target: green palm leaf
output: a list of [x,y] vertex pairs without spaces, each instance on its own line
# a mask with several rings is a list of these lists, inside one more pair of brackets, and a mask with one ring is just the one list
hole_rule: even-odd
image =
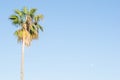
[[37,23],[38,21],[43,20],[44,16],[41,14],[37,15],[34,17],[34,19]]
[[30,13],[29,13],[32,18],[33,18],[35,13],[37,9],[34,9],[34,8],[30,10]]
[[14,20],[18,17],[15,15],[11,15],[9,19]]
[[11,19],[13,22],[13,24],[19,24],[20,23],[19,18],[19,17],[15,15],[11,15],[9,19]]
[[37,25],[38,30],[39,29],[43,32],[44,31],[42,26],[41,25]]
[[22,12],[20,10],[16,9],[15,12],[17,14],[21,17],[22,16]]
[[22,11],[25,15],[29,13],[28,9],[25,7],[24,7]]

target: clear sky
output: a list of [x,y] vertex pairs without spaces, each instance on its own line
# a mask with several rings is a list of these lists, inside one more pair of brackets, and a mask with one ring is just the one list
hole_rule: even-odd
[[42,13],[45,17],[43,22],[41,22],[41,25],[44,26],[44,33],[40,32],[40,36],[39,40],[35,40],[29,48],[25,48],[25,80],[120,80],[120,0],[1,0],[0,3],[1,16],[0,17],[0,23],[1,27],[0,32],[1,36],[0,41],[0,80],[20,80],[20,72],[21,50],[21,44],[17,42],[17,38],[13,34],[17,28],[13,25],[12,25],[10,20],[8,19],[11,14],[13,14],[14,9],[22,9],[25,5],[29,8],[35,8],[39,9],[37,13]]

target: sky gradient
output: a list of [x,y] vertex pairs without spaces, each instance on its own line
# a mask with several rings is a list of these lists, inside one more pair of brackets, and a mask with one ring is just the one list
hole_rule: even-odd
[[40,32],[39,39],[32,42],[31,46],[25,49],[25,80],[120,80],[120,0],[4,0],[0,1],[1,17],[0,15],[1,20],[0,21],[1,25],[0,34],[1,32],[0,45],[1,43],[0,50],[1,48],[0,57],[0,80],[20,80],[20,74],[21,52],[21,43],[17,43],[17,38],[13,34],[17,28],[13,25],[12,25],[10,20],[8,19],[11,14],[13,14],[15,9],[21,9],[25,6],[29,8],[36,8],[38,9],[37,13],[42,13],[44,16],[44,21],[39,23],[44,27],[44,32]]

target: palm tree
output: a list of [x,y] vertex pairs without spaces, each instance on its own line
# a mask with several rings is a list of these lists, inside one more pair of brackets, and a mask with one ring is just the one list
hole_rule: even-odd
[[14,34],[17,36],[19,42],[22,42],[22,49],[21,64],[21,71],[20,76],[21,74],[21,80],[24,80],[24,47],[26,46],[30,46],[32,40],[37,39],[38,39],[39,34],[39,30],[43,31],[43,27],[40,25],[39,24],[39,20],[40,22],[43,18],[43,15],[42,14],[36,15],[35,16],[35,11],[36,13],[37,9],[33,8],[29,10],[25,7],[21,10],[16,9],[14,12],[16,13],[14,14],[9,17],[10,20],[12,20],[12,23],[17,26],[18,26],[19,29],[17,31],[16,30]]

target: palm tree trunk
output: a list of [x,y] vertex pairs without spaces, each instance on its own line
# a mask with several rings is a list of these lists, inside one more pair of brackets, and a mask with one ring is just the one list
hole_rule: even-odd
[[21,74],[21,80],[24,80],[24,48],[25,44],[23,39],[22,44],[22,48],[21,61],[21,71],[20,76]]

